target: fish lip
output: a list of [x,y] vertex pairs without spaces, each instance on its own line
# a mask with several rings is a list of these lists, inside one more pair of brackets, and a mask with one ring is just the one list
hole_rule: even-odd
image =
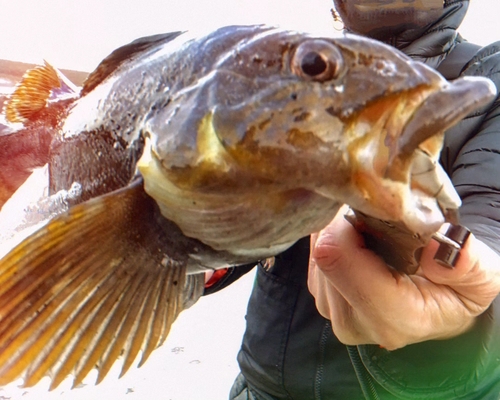
[[398,141],[397,150],[393,157],[404,157],[409,155],[423,142],[437,133],[446,131],[471,113],[490,104],[496,98],[497,92],[496,87],[491,80],[481,77],[463,77],[449,83],[441,90],[433,93],[417,108],[406,125]]
[[[416,108],[411,117],[406,123],[397,141],[389,150],[389,158],[385,172],[385,176],[377,178],[388,181],[407,181],[409,191],[399,193],[401,204],[417,204],[422,216],[426,214],[433,217],[415,218],[416,214],[411,212],[411,208],[405,207],[408,211],[402,212],[400,216],[409,228],[415,232],[432,230],[444,222],[458,223],[459,218],[458,211],[460,200],[447,174],[438,162],[443,143],[445,131],[472,113],[492,103],[497,95],[496,87],[490,79],[478,77],[463,77],[449,83],[429,95]],[[428,168],[433,168],[433,174],[418,176],[412,176],[411,171],[418,169],[422,170],[422,158],[417,153],[425,154],[433,165],[428,164]],[[442,217],[442,222],[435,212],[429,213],[432,207],[428,207],[433,197]],[[425,188],[424,193],[417,190],[411,190],[411,186],[421,187]],[[429,222],[435,219],[435,223]]]

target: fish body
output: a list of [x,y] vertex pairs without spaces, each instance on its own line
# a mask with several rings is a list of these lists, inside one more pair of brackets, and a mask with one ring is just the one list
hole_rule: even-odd
[[[113,52],[88,78],[79,94],[48,100],[33,115],[20,96],[18,103],[10,100],[11,115],[20,115],[23,128],[4,137],[31,138],[43,130],[50,138],[49,145],[34,147],[42,165],[48,162],[50,195],[78,188],[54,218],[0,260],[0,384],[23,376],[28,387],[50,373],[53,388],[72,372],[77,385],[96,364],[101,381],[119,354],[124,353],[124,372],[142,349],[142,363],[156,346],[163,342],[176,315],[198,299],[203,289],[203,271],[257,261],[280,253],[299,239],[326,226],[344,202],[371,217],[400,223],[412,232],[425,236],[456,216],[460,201],[437,161],[445,130],[470,112],[491,102],[495,95],[493,84],[485,79],[465,78],[449,83],[431,69],[378,42],[355,36],[328,38],[263,26],[233,26],[219,29],[199,39],[177,32],[140,39]],[[13,156],[9,158],[20,174],[28,169]]]

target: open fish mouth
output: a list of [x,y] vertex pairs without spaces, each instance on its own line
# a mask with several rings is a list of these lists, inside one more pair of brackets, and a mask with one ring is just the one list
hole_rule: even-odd
[[461,202],[447,174],[439,163],[439,157],[443,144],[445,131],[474,111],[491,103],[496,95],[496,89],[491,81],[483,78],[465,77],[444,85],[440,90],[432,90],[428,93],[418,92],[397,95],[397,99],[385,98],[371,106],[380,110],[386,108],[387,116],[371,127],[369,132],[364,133],[366,122],[373,110],[368,107],[357,116],[350,130],[354,138],[348,146],[348,162],[351,167],[351,182],[360,197],[347,199],[352,207],[373,217],[388,221],[400,221],[411,231],[420,234],[428,234],[437,230],[443,222],[458,223],[458,212]]

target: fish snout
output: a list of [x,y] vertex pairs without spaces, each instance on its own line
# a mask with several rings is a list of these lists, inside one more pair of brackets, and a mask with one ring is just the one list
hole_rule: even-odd
[[[378,120],[380,125],[373,124],[368,133],[363,135],[357,134],[349,149],[349,164],[351,168],[351,182],[344,201],[363,213],[385,221],[403,223],[410,231],[423,236],[435,232],[443,222],[457,223],[460,200],[447,174],[439,163],[439,157],[443,144],[445,131],[473,112],[489,105],[496,97],[496,88],[488,78],[463,77],[424,94],[409,93],[405,100],[401,96],[398,106],[389,111],[388,104],[374,105],[374,110],[384,110],[388,115]],[[368,111],[356,120],[367,119],[374,111]],[[364,126],[358,121],[353,131]]]

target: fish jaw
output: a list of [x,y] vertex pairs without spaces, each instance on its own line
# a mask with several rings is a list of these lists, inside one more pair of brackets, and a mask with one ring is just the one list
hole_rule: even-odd
[[[412,232],[424,236],[432,234],[445,222],[458,223],[461,201],[449,177],[439,163],[439,158],[443,143],[445,131],[472,112],[491,103],[496,96],[496,89],[489,79],[466,77],[422,91],[399,96],[397,105],[392,108],[380,103],[375,106],[381,109],[391,110],[386,118],[382,117],[368,129],[366,119],[362,113],[355,118],[355,123],[349,128],[350,136],[356,138],[347,146],[348,162],[351,167],[351,182],[345,201],[352,207],[372,217],[388,221],[401,223]],[[338,193],[335,188],[320,191],[324,195],[338,198]],[[368,107],[364,112],[371,112]]]

